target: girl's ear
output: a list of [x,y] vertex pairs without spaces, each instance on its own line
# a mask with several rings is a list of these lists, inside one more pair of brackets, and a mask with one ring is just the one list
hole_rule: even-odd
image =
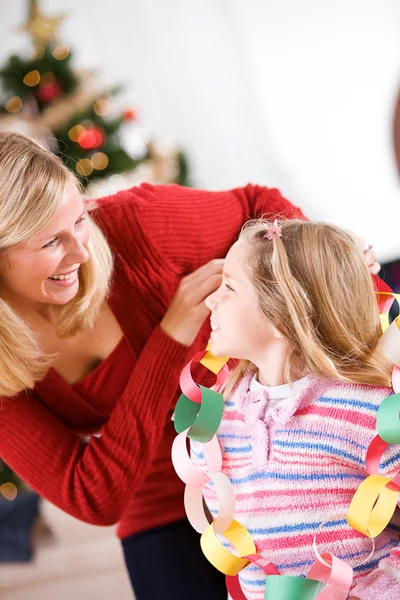
[[275,339],[284,339],[284,337],[280,331],[277,328],[273,327],[273,334]]

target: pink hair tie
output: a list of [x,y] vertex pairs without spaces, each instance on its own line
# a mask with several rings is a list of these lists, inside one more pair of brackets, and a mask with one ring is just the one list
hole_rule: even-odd
[[278,223],[277,219],[275,219],[273,223],[274,224],[269,224],[267,227],[266,232],[263,236],[263,238],[270,240],[272,240],[275,234],[282,238],[282,230]]

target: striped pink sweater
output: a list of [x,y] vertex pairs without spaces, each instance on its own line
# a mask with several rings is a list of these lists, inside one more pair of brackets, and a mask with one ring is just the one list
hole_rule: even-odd
[[[236,501],[236,517],[252,534],[258,552],[275,564],[281,574],[304,576],[315,559],[312,544],[314,534],[320,523],[330,516],[339,513],[346,513],[356,489],[366,476],[365,465],[366,451],[376,432],[376,415],[380,402],[391,392],[387,388],[338,383],[327,379],[313,378],[299,394],[269,410],[267,390],[249,391],[250,377],[245,377],[225,405],[224,415],[218,434],[223,454],[223,471],[234,485]],[[396,513],[389,526],[376,540],[376,552],[370,560],[356,569],[352,594],[361,600],[398,600],[400,596],[400,552],[399,545],[400,516]],[[327,524],[317,538],[319,552],[329,551],[354,566],[368,557],[372,541],[348,527],[346,519],[336,519]],[[250,564],[240,575],[243,591],[250,600],[263,600],[265,577],[260,568]],[[400,446],[389,448],[381,465],[381,474],[392,475],[400,470]],[[205,499],[213,515],[218,512],[218,502],[211,482],[204,489]],[[202,446],[192,441],[191,449],[194,462],[205,468]]]

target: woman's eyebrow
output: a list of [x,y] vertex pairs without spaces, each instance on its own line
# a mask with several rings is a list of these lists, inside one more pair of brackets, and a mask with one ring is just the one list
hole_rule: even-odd
[[[56,233],[46,235],[45,237],[39,238],[35,241],[40,242],[57,237],[63,233],[64,233],[65,230],[63,230]],[[79,220],[82,216],[86,214],[86,210],[84,210],[81,214],[76,220]]]

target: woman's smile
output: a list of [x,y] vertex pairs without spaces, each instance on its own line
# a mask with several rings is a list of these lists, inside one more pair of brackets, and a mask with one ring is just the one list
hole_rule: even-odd
[[63,287],[69,287],[75,283],[78,279],[78,275],[79,267],[74,270],[64,274],[54,275],[48,278],[47,281],[49,281],[53,284]]

